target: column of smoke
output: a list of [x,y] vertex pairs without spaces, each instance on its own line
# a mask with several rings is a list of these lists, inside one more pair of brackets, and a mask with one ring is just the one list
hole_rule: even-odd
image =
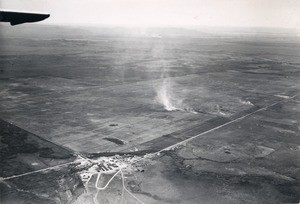
[[156,99],[157,102],[164,106],[164,108],[168,111],[180,110],[176,107],[176,106],[172,100],[171,83],[171,79],[164,76],[165,74],[164,72],[162,75],[163,80],[161,86],[156,89],[157,94]]
[[162,82],[161,85],[156,90],[157,95],[156,96],[156,100],[159,104],[163,105],[165,110],[170,111],[181,111],[188,112],[196,114],[198,113],[195,111],[190,107],[186,104],[184,103],[184,99],[183,97],[179,97],[178,95],[174,93],[172,84],[173,86],[172,78],[166,78],[164,77]]
[[[161,74],[161,78],[162,82],[156,87],[155,86],[156,94],[156,101],[163,106],[165,110],[170,111],[182,111],[194,113],[198,113],[196,112],[186,104],[184,102],[184,98],[182,95],[180,98],[179,94],[175,93],[174,90],[175,83],[169,75],[169,65],[166,61],[162,60],[160,60]],[[155,57],[159,54],[160,57],[163,53],[162,47],[159,47],[159,49],[154,49],[155,53],[153,53]]]

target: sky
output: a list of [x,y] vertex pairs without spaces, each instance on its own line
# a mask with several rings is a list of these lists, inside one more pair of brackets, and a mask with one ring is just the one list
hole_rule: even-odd
[[50,18],[42,22],[49,24],[89,24],[110,25],[133,26],[203,26],[258,27],[268,27],[293,28],[300,29],[300,0],[0,0],[0,9],[12,10],[35,11],[45,12],[51,14]]

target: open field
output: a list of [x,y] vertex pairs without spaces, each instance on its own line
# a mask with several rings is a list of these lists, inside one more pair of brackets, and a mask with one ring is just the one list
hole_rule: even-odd
[[[126,182],[127,189],[145,203],[263,203],[298,202],[300,197],[300,66],[300,39],[293,31],[260,31],[256,33],[245,31],[233,32],[184,29],[161,29],[87,28],[27,25],[16,27],[1,26],[0,69],[0,106],[1,148],[3,164],[0,177],[4,178],[0,187],[4,203],[18,203],[35,196],[36,203],[74,202],[83,192],[81,182],[77,175],[70,172],[76,162],[74,157],[93,158],[104,156],[123,155],[127,157],[134,155],[142,157],[147,153],[155,155],[151,161],[144,161],[143,171],[128,174]],[[40,188],[25,186],[28,176],[39,181]],[[39,179],[43,169],[47,169],[45,181]],[[64,184],[56,183],[55,177],[64,179]],[[51,188],[47,189],[47,179],[51,180]],[[49,193],[50,189],[61,189],[56,193]],[[61,186],[69,186],[71,193]],[[13,141],[23,141],[15,146]],[[103,199],[104,194],[99,194],[99,200]]]

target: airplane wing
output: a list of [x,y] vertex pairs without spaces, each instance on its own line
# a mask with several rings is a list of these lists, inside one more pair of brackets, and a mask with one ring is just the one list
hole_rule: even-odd
[[51,15],[49,14],[42,13],[24,12],[12,11],[0,10],[0,22],[8,22],[12,25],[16,25],[24,23],[36,22],[41,21],[49,17]]

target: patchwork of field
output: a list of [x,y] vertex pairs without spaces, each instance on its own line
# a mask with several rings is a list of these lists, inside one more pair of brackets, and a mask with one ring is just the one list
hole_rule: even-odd
[[[297,154],[300,148],[299,131],[300,59],[300,40],[294,33],[283,33],[272,34],[263,32],[256,34],[244,32],[235,34],[202,32],[186,29],[161,29],[131,30],[119,28],[77,28],[71,27],[22,25],[18,27],[1,26],[0,69],[0,104],[1,146],[5,147],[7,156],[3,159],[8,163],[15,162],[26,166],[26,170],[18,172],[24,173],[74,161],[74,155],[93,156],[102,155],[156,153],[187,141],[193,144],[173,154],[189,156],[193,152],[206,161],[229,162],[241,159],[247,160],[251,150],[254,156],[250,159],[264,158],[272,153],[274,163],[281,161],[292,171],[287,172],[275,165],[267,166],[273,171],[293,178],[297,184],[292,182],[287,184],[295,185],[297,189],[285,201],[295,200],[299,194],[299,179],[296,175],[300,164]],[[26,149],[23,143],[19,149],[4,138],[10,133],[23,140],[35,141],[34,151]],[[195,173],[200,165],[214,166],[204,171],[215,172],[219,165],[194,163],[189,164]],[[51,162],[46,159],[63,153],[61,160]],[[4,169],[0,176],[3,177],[15,175]],[[294,160],[287,164],[282,161],[293,154]],[[173,163],[167,158],[165,163],[175,168]],[[250,174],[254,171],[247,169],[246,174]],[[264,170],[255,173],[265,175]],[[282,148],[289,153],[278,151]],[[34,157],[27,155],[34,152]],[[52,149],[50,153],[44,149]]]

